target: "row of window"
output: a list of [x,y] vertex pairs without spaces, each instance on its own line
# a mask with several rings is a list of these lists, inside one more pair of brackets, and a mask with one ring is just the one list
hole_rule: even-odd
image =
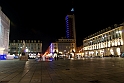
[[[42,43],[42,41],[38,40],[25,40],[25,43]],[[23,40],[13,40],[11,41],[10,39],[10,43],[23,43]]]
[[121,32],[119,30],[115,30],[115,31],[110,32],[107,34],[102,34],[102,35],[91,39],[83,42],[83,43],[85,46],[90,45],[91,45],[103,42],[109,41],[113,39],[121,38]]
[[[24,45],[28,46],[39,46],[41,44],[37,43],[31,43],[27,44]],[[17,43],[19,44],[15,43],[11,43],[10,46],[23,46],[23,43],[19,43],[21,44]]]
[[104,48],[108,47],[117,46],[123,45],[123,43],[121,39],[119,39],[117,40],[111,41],[103,43],[101,43],[89,46],[85,47],[84,46],[84,50],[91,50]]

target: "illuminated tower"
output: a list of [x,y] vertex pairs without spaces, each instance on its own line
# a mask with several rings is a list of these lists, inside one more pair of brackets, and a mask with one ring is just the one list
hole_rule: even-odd
[[75,39],[76,41],[76,37],[75,24],[75,15],[73,14],[74,10],[74,8],[72,8],[71,11],[71,13],[67,15],[66,15],[65,19],[66,23],[66,38],[71,39]]

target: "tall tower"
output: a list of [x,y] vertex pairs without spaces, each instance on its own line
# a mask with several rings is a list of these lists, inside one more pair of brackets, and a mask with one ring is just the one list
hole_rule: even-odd
[[76,32],[75,25],[75,21],[74,8],[72,8],[70,13],[66,15],[65,19],[66,23],[66,38],[71,39],[73,39],[74,40],[75,46],[74,46],[76,50]]
[[70,14],[66,15],[65,19],[66,23],[66,38],[71,39],[75,39],[76,41],[76,34],[75,25],[75,21],[74,8],[72,8]]

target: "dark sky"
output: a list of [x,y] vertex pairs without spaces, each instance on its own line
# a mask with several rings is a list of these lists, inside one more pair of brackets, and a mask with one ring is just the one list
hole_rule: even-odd
[[49,44],[57,39],[65,36],[65,17],[70,11],[72,7],[74,7],[75,11],[76,28],[77,42],[77,46],[83,45],[82,44],[82,42],[84,38],[100,30],[108,27],[111,26],[116,23],[119,24],[123,22],[124,20],[124,14],[123,3],[119,2],[108,2],[102,1],[98,2],[94,1],[88,1],[82,2],[84,1],[80,0],[73,1],[73,6],[72,5],[72,0],[48,0],[41,1],[35,0],[37,1],[32,0],[28,1],[24,0],[0,0],[0,4],[2,8],[2,10],[9,18],[11,22],[10,33],[10,40],[17,39],[38,39],[42,40],[43,46],[43,50],[44,52]]

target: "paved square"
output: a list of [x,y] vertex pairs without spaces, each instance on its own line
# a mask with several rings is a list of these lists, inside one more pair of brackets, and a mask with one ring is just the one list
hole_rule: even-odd
[[105,58],[86,58],[74,60],[70,60],[66,59],[67,60],[60,59],[56,61],[40,61],[40,62],[33,60],[35,59],[30,59],[27,61],[21,61],[17,59],[11,60],[0,60],[0,83],[124,83],[124,58],[114,57],[109,57]]

